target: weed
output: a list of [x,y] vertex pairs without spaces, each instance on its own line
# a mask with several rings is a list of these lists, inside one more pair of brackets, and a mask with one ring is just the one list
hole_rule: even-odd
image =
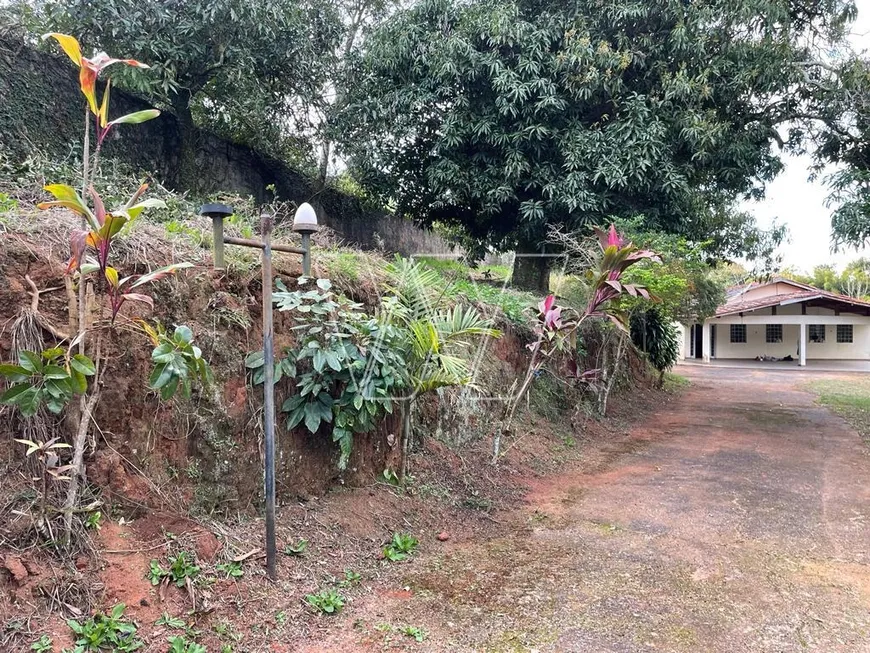
[[230,562],[218,564],[217,567],[218,571],[225,573],[227,578],[238,578],[244,576],[244,571],[240,562],[234,561],[230,561]]
[[204,646],[197,643],[188,641],[184,636],[175,636],[168,639],[170,646],[167,653],[207,653],[207,650]]
[[394,626],[390,623],[382,622],[375,625],[376,630],[387,633],[396,632],[414,639],[418,642],[423,642],[428,636],[427,632],[423,629],[418,627],[409,625],[401,626]]
[[53,639],[44,633],[37,641],[32,644],[30,648],[38,653],[50,653],[53,649]]
[[149,570],[146,577],[151,581],[152,585],[158,585],[164,578],[174,583],[179,587],[184,587],[189,579],[192,581],[200,574],[200,567],[195,565],[192,558],[188,558],[189,554],[183,551],[174,556],[169,558],[170,569],[166,569],[161,566],[157,560],[151,560]]
[[473,494],[474,495],[470,496],[463,500],[463,505],[466,507],[484,512],[489,512],[492,508],[492,502],[490,499]]
[[358,585],[361,581],[361,575],[349,569],[344,569],[344,580],[340,584],[344,586],[351,586]]
[[339,612],[344,605],[344,597],[333,589],[326,589],[314,594],[310,594],[306,596],[305,601],[312,607],[324,614],[335,614]]
[[282,626],[286,625],[287,619],[287,615],[285,611],[280,611],[275,614],[275,621],[277,625]]
[[185,470],[187,477],[191,480],[195,481],[201,479],[202,473],[200,466],[199,460],[192,460],[188,466]]
[[95,511],[89,514],[85,522],[86,528],[94,530],[101,530],[101,520],[102,516],[100,511]]
[[86,621],[82,622],[70,619],[66,623],[76,635],[77,650],[90,651],[110,650],[119,653],[126,653],[140,648],[145,644],[136,636],[137,628],[133,623],[123,620],[123,613],[126,606],[122,603],[114,606],[109,614],[98,613]]
[[677,374],[666,372],[663,378],[663,386],[666,391],[671,392],[675,392],[691,385],[691,381],[687,378]]
[[294,544],[287,544],[283,550],[283,554],[290,556],[296,556],[300,557],[304,555],[308,545],[308,541],[304,539],[300,539],[299,541]]
[[427,637],[426,631],[418,627],[412,626],[403,626],[399,631],[404,635],[410,637],[414,639],[418,642],[423,642]]
[[383,558],[391,562],[403,561],[408,558],[414,551],[420,542],[410,534],[396,532],[389,543],[383,548]]
[[13,211],[18,208],[18,200],[9,196],[7,193],[0,193],[0,214],[4,213],[8,213]]
[[178,629],[187,627],[184,620],[180,618],[171,616],[165,611],[155,622],[154,626],[165,626]]
[[389,468],[385,468],[381,475],[381,480],[389,485],[394,486],[401,486],[401,481],[397,473],[393,469]]
[[201,230],[191,226],[180,220],[173,219],[165,223],[164,227],[169,237],[179,237],[200,247],[211,245],[205,241],[204,233]]

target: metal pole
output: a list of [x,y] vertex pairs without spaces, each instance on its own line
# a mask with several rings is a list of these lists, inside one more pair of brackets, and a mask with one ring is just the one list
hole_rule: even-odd
[[214,269],[226,269],[224,255],[223,216],[212,216],[213,228],[214,265]]
[[311,250],[310,233],[305,232],[301,233],[302,245],[302,249],[304,250],[302,263],[303,275],[307,277],[311,277]]
[[275,451],[274,428],[275,419],[274,406],[274,362],[273,339],[272,295],[271,245],[270,238],[273,225],[271,216],[263,215],[261,219],[261,229],[264,243],[262,263],[263,321],[264,385],[264,427],[265,449],[265,488],[266,548],[267,574],[270,579],[276,580],[275,499]]

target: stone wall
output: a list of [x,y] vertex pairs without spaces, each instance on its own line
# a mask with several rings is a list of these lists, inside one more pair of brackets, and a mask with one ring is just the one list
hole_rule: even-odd
[[[224,190],[252,196],[259,202],[270,199],[269,185],[274,185],[278,199],[297,202],[316,201],[322,223],[333,229],[343,241],[365,248],[381,248],[407,255],[417,253],[449,253],[453,249],[437,234],[394,216],[365,209],[357,199],[328,188],[315,198],[310,180],[280,161],[264,156],[248,147],[227,141],[207,132],[200,132],[197,165],[206,190]],[[77,148],[82,139],[84,107],[76,72],[67,58],[38,51],[15,36],[0,33],[0,152],[14,161],[23,160],[36,149],[58,158],[79,154]],[[114,129],[104,146],[104,156],[118,159],[152,174],[158,179],[168,179],[177,162],[178,126],[174,116],[165,111],[158,119],[139,125]],[[112,115],[116,116],[151,107],[148,103],[132,95],[112,89]]]

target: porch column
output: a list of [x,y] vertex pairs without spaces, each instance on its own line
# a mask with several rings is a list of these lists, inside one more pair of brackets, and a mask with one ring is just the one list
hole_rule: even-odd
[[799,366],[806,366],[807,338],[807,325],[804,321],[799,324],[800,333],[799,342]]
[[704,362],[710,362],[711,358],[711,325],[709,321],[705,321],[703,324],[702,347],[702,356]]

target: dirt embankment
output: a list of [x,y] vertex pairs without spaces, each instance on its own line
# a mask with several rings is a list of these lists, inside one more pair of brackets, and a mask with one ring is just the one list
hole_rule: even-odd
[[[5,541],[0,569],[0,645],[6,650],[24,650],[43,633],[53,636],[56,651],[72,642],[63,618],[86,618],[92,611],[123,603],[149,650],[164,651],[166,638],[184,631],[160,622],[163,613],[185,620],[188,635],[215,651],[301,650],[318,644],[333,636],[335,623],[317,616],[304,599],[310,594],[334,588],[348,600],[346,614],[353,615],[357,606],[404,600],[410,595],[407,564],[382,561],[383,546],[398,531],[418,537],[420,555],[429,556],[488,539],[518,525],[502,519],[539,477],[592,450],[602,441],[621,433],[618,420],[603,425],[579,410],[563,388],[544,378],[538,384],[500,467],[489,466],[489,441],[499,408],[489,397],[445,392],[422,404],[418,418],[422,447],[412,455],[410,484],[402,489],[384,482],[382,471],[399,466],[396,418],[385,419],[374,433],[356,439],[347,473],[336,472],[337,451],[327,434],[278,430],[279,547],[282,551],[278,584],[267,583],[262,569],[261,460],[260,400],[245,379],[244,355],[259,346],[260,276],[255,264],[226,274],[211,271],[209,252],[167,240],[163,228],[142,225],[143,236],[119,246],[118,265],[123,274],[140,273],[176,260],[192,261],[196,267],[153,287],[156,315],[127,303],[108,341],[105,384],[95,419],[94,444],[87,457],[87,473],[104,517],[87,550],[66,562],[16,538],[31,527],[24,510],[32,498],[27,470],[12,441],[22,425],[7,408],[0,423],[0,503]],[[69,324],[63,270],[69,216],[54,216],[40,233],[5,231],[0,238],[0,359],[10,359],[15,320],[31,302],[33,285],[41,291],[38,307],[41,317],[62,332]],[[141,317],[191,326],[218,379],[212,392],[195,393],[191,400],[165,404],[147,390],[151,346],[135,324]],[[508,387],[526,358],[523,341],[509,331],[482,356],[481,372],[494,392]],[[192,586],[154,585],[145,577],[153,560],[165,567],[182,551],[202,568]],[[381,624],[368,606],[360,615],[374,639],[407,643],[397,624]],[[654,400],[643,387],[613,407],[616,415],[642,414]],[[297,261],[277,256],[275,271],[289,283],[300,273]],[[276,312],[277,347],[292,343],[287,317]],[[345,290],[361,302],[372,299],[374,289],[350,284]],[[290,388],[281,386],[277,398],[279,407]],[[45,330],[39,334],[48,345],[53,339]],[[235,559],[241,575],[230,574]],[[647,383],[640,370],[637,383]]]

